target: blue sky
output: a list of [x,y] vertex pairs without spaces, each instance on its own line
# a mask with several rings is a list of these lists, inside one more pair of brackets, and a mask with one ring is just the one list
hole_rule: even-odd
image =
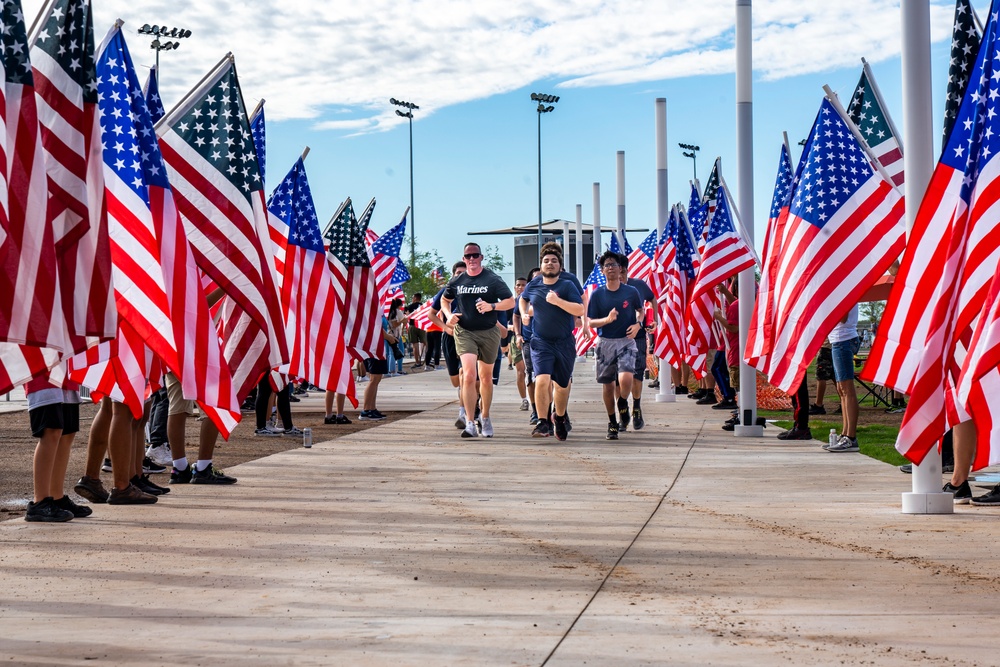
[[[306,165],[320,217],[329,218],[347,195],[361,208],[373,196],[378,202],[372,226],[380,234],[397,222],[410,201],[408,130],[387,100],[392,96],[420,104],[413,125],[417,248],[438,251],[448,263],[459,257],[468,231],[537,223],[537,117],[531,91],[560,95],[555,111],[542,117],[543,217],[575,219],[575,204],[583,204],[583,221],[592,222],[592,183],[601,183],[601,226],[612,227],[616,219],[616,150],[626,154],[626,217],[628,226],[652,228],[656,222],[654,99],[667,98],[670,200],[687,202],[692,166],[676,143],[699,144],[698,176],[704,181],[715,157],[722,156],[724,177],[736,191],[734,39],[734,0],[675,1],[484,0],[474,3],[440,0],[318,4],[299,0],[175,4],[170,0],[99,0],[94,7],[98,43],[117,16],[126,20],[124,31],[137,65],[153,64],[148,38],[134,34],[139,25],[164,21],[193,31],[178,50],[161,54],[162,92],[168,110],[228,50],[234,51],[248,108],[265,97],[268,120],[267,188],[274,188],[307,144],[311,149]],[[898,1],[874,0],[834,3],[823,0],[774,0],[754,4],[754,215],[757,244],[762,241],[782,130],[787,131],[797,159],[797,142],[806,136],[827,83],[847,101],[861,73],[860,58],[868,58],[897,126],[903,132]],[[937,145],[947,76],[953,2],[932,0],[932,73]],[[495,244],[512,259],[511,237],[484,237],[481,242]],[[23,5],[30,22],[41,2],[30,0]],[[987,2],[973,2],[981,17],[988,9]]]

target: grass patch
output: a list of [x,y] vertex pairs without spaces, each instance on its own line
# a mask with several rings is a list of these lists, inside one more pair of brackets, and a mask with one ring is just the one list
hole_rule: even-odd
[[[895,448],[895,442],[899,431],[899,427],[879,424],[858,425],[857,432],[857,437],[861,453],[875,459],[894,466],[910,463]],[[815,439],[826,442],[830,429],[835,429],[839,432],[842,425],[841,421],[810,420],[809,425]],[[773,419],[769,414],[773,414],[779,417],[786,417],[788,412],[760,411],[758,415]],[[777,427],[784,429],[790,429],[794,422],[787,420],[781,420],[774,422]]]

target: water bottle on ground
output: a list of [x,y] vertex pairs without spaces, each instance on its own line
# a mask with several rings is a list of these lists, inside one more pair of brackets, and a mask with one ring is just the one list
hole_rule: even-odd
[[837,442],[838,438],[837,434],[836,429],[832,428],[829,434],[829,446],[834,446]]
[[303,429],[303,446],[306,448],[311,448],[312,444],[312,435],[311,428],[307,428]]

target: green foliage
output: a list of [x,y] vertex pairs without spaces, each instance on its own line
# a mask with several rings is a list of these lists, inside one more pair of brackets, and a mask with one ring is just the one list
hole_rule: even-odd
[[446,265],[438,251],[434,250],[429,252],[417,251],[414,263],[408,260],[408,255],[403,258],[412,279],[404,284],[402,288],[407,297],[406,301],[409,302],[413,294],[419,292],[423,295],[424,300],[434,296],[440,288],[430,274],[437,267],[444,266],[446,276],[450,278],[451,264]]
[[494,245],[489,245],[483,248],[484,258],[483,266],[497,273],[503,272],[511,263],[505,259],[498,246]]
[[859,303],[859,319],[866,320],[872,325],[876,327],[878,326],[886,308],[886,301],[875,301],[871,302]]

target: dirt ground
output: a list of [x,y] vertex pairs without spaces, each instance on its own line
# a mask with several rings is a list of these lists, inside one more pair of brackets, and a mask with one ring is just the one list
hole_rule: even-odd
[[[0,414],[0,482],[0,521],[23,514],[32,494],[32,458],[37,439],[31,436],[27,411]],[[288,437],[262,438],[254,436],[255,422],[253,414],[245,414],[227,442],[219,439],[215,452],[214,463],[221,469],[302,446],[301,439]],[[379,422],[358,422],[355,412],[349,415],[353,422],[349,425],[327,425],[323,423],[324,414],[322,410],[315,412],[294,412],[294,423],[299,428],[311,427],[313,442],[326,441],[407,417],[411,412],[386,412],[387,419]],[[72,488],[84,471],[89,430],[97,408],[94,404],[86,402],[81,405],[81,428],[74,442],[66,480],[66,490],[75,499]],[[187,455],[190,460],[197,459],[197,445],[200,423],[196,418],[189,417],[186,431]],[[169,473],[151,475],[151,480],[162,486],[168,485]],[[105,487],[109,485],[110,473],[103,473]]]

